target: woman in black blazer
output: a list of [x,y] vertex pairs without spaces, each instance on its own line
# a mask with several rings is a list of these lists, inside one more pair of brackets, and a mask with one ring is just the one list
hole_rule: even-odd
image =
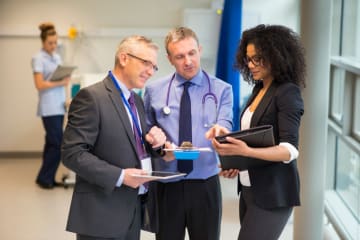
[[300,89],[305,86],[305,67],[304,51],[298,35],[286,27],[274,25],[260,25],[254,28],[244,31],[237,52],[235,65],[242,74],[244,80],[255,85],[252,93],[241,115],[240,124],[242,130],[252,127],[264,125],[272,125],[274,130],[275,146],[263,148],[255,148],[247,146],[245,142],[232,138],[227,138],[228,144],[220,144],[213,137],[219,134],[226,133],[226,129],[216,126],[208,132],[208,137],[213,139],[213,146],[220,155],[239,155],[259,159],[272,162],[265,167],[250,169],[243,171],[234,170],[222,171],[221,175],[228,177],[233,177],[239,174],[238,192],[241,192],[240,199],[240,219],[241,227],[238,239],[264,240],[278,239],[294,207],[300,205],[299,193],[300,189],[300,184],[296,161],[299,154],[298,149],[298,143],[300,120],[304,110]]

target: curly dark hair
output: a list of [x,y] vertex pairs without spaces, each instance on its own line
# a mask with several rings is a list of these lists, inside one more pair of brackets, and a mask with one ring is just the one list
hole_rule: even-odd
[[298,34],[286,27],[278,25],[266,25],[262,24],[247,30],[242,33],[242,37],[237,50],[236,57],[236,61],[234,65],[241,73],[243,77],[243,79],[249,83],[257,83],[252,77],[252,75],[245,60],[246,56],[247,44],[254,44],[256,51],[261,57],[264,64],[271,66],[271,73],[274,77],[274,81],[279,83],[292,82],[301,87],[305,87],[306,64],[304,55],[305,51]]

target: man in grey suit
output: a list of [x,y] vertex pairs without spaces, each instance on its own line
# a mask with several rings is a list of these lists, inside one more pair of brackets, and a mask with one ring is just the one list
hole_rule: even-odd
[[146,184],[147,180],[133,175],[144,174],[151,166],[149,154],[156,154],[156,150],[163,146],[166,139],[165,135],[161,129],[154,127],[147,133],[143,103],[140,97],[132,92],[132,88],[143,88],[145,83],[154,73],[157,69],[157,55],[158,47],[150,40],[141,36],[130,36],[121,42],[116,53],[114,68],[104,80],[81,90],[73,100],[70,107],[67,125],[63,136],[62,153],[62,160],[64,165],[76,173],[76,181],[66,230],[77,233],[77,240],[93,239],[114,239],[119,240],[140,239],[141,213],[141,202],[147,191]]

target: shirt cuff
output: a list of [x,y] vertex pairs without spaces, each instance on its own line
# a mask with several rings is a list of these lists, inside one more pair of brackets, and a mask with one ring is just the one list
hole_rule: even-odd
[[165,156],[166,153],[163,149],[165,148],[165,144],[159,147],[155,148],[152,149],[158,154],[158,155],[162,157]]
[[291,144],[287,142],[282,142],[278,145],[281,146],[282,146],[286,147],[289,152],[290,156],[290,158],[288,161],[284,161],[282,162],[287,164],[289,163],[295,159],[297,159],[299,155],[299,151]]
[[119,178],[116,183],[116,187],[121,187],[122,184],[124,179],[124,174],[125,174],[123,170],[122,170],[120,175]]

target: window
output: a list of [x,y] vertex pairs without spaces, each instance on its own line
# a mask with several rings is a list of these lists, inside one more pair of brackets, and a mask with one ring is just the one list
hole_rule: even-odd
[[342,27],[341,29],[341,19],[342,1],[337,0],[334,0],[333,3],[332,23],[331,40],[332,41],[331,48],[331,54],[334,56],[340,55],[341,51],[340,47],[341,45],[340,40],[341,42],[341,38],[338,37],[341,36]]
[[360,210],[358,202],[359,202],[360,196],[360,156],[348,146],[345,142],[338,138],[338,143],[336,161],[337,161],[336,176],[336,182],[335,187],[336,191],[348,207],[351,212],[359,222],[360,220]]
[[330,101],[331,111],[330,116],[339,124],[343,123],[342,122],[343,112],[344,94],[344,90],[345,72],[343,69],[335,67],[332,68],[331,83],[331,88]]
[[327,164],[332,166],[327,166],[326,178],[327,188],[325,202],[325,210],[332,224],[344,239],[360,239],[360,43],[360,1],[356,0],[332,0],[332,12],[331,66],[329,104],[328,133],[327,146],[328,160]]
[[360,141],[360,77],[359,75],[356,79],[355,86],[355,95],[353,113],[354,113],[353,120],[353,130],[352,132],[355,138],[359,141]]
[[359,44],[360,29],[359,31],[360,25],[360,4],[358,0],[348,0],[343,2],[343,12],[342,16],[343,20],[342,28],[343,26],[342,38],[342,42],[341,47],[342,51],[341,55],[348,57],[360,57],[360,48]]

